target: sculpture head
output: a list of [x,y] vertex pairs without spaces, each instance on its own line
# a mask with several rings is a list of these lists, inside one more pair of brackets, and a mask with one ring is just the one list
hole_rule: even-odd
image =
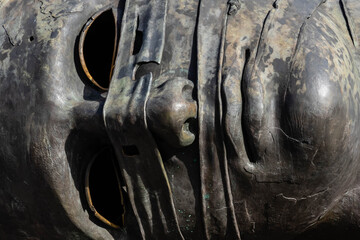
[[358,42],[360,6],[354,1],[323,0],[253,1],[223,1],[201,2],[189,0],[123,1],[104,0],[82,1],[53,1],[29,2],[9,0],[0,4],[2,13],[1,46],[1,142],[1,168],[0,210],[10,220],[3,224],[11,233],[0,230],[1,235],[11,238],[45,236],[61,239],[86,236],[96,239],[134,239],[151,237],[161,239],[224,239],[228,237],[236,239],[290,238],[296,237],[317,238],[325,232],[335,237],[347,228],[358,234],[358,193],[360,153]]

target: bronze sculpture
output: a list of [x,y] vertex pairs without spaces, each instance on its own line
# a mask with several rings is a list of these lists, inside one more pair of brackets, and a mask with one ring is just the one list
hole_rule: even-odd
[[360,4],[355,0],[218,0],[208,1],[186,0],[157,0],[27,1],[5,0],[0,3],[1,128],[0,165],[0,237],[8,239],[301,239],[355,239],[359,237],[359,167],[360,160],[359,71]]

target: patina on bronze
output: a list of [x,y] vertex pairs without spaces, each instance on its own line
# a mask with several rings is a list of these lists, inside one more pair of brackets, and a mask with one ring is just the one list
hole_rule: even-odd
[[0,117],[0,239],[287,239],[358,239],[360,235],[360,104],[359,67],[360,3],[356,0],[145,0],[35,1],[3,0],[0,4]]

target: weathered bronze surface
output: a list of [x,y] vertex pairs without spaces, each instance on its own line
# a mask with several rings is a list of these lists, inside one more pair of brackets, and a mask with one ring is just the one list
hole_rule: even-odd
[[360,0],[87,0],[32,0],[1,0],[0,7],[0,239],[172,239],[241,239],[245,240],[280,239],[360,239],[360,77],[359,72]]

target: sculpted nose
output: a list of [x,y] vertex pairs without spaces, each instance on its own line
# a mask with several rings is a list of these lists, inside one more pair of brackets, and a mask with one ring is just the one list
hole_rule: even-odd
[[183,78],[176,78],[169,80],[153,89],[149,97],[146,108],[148,125],[151,132],[152,132],[158,137],[175,147],[182,147],[192,144],[195,139],[195,135],[190,130],[192,124],[197,115],[197,105],[192,96],[194,86],[191,81]]

